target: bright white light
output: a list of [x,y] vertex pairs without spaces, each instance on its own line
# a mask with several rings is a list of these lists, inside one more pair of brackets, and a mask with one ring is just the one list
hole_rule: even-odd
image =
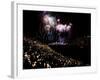
[[56,20],[55,17],[53,17],[49,15],[44,15],[43,17],[43,21],[45,25],[55,26],[54,25],[56,24]]
[[68,31],[72,28],[71,27],[69,24],[66,28],[66,31]]
[[57,22],[60,22],[60,19],[57,19]]
[[55,20],[55,18],[53,17],[48,17],[49,22],[50,26],[54,27],[56,23]]
[[60,24],[59,23],[56,27],[56,30],[60,32],[62,32],[66,30],[66,25]]

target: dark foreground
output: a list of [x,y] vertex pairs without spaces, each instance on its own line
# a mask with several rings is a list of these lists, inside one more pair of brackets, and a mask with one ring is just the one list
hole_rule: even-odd
[[[57,47],[57,45],[53,46],[54,45],[50,45],[50,48],[47,44],[43,44],[37,40],[32,38],[33,39],[29,38],[24,38],[23,41],[23,69],[32,69],[47,68],[51,68],[66,67],[73,67],[78,66],[82,66],[86,65],[84,66],[88,65],[84,63],[85,62],[81,60],[83,59],[79,59],[82,57],[76,57],[76,58],[72,56],[71,57],[72,53],[71,55],[66,55],[62,54],[59,52],[61,48],[62,47]],[[65,50],[63,47],[63,52],[66,52],[67,54],[66,50],[68,50],[72,51],[70,47],[75,47],[71,45],[73,44],[68,45],[67,43],[68,47],[65,47]],[[77,47],[84,48],[85,45],[86,47],[86,44],[82,46],[82,44],[81,42],[78,46],[77,44]],[[76,43],[72,43],[75,45],[76,45],[77,41]],[[58,51],[55,50],[58,49]]]

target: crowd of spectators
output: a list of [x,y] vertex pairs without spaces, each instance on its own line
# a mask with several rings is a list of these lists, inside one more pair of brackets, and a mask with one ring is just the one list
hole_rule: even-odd
[[46,44],[42,44],[42,43],[34,39],[26,38],[24,38],[23,41],[23,69],[30,69],[45,68],[54,68],[63,67],[67,67],[80,66],[82,64],[80,60],[77,60],[67,56],[67,57],[62,55],[62,54],[57,52],[52,49],[47,45]]

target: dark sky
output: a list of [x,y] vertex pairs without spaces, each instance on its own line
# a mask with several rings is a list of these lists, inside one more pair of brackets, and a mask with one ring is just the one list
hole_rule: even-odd
[[[72,31],[72,37],[74,38],[86,35],[90,35],[91,25],[91,14],[87,13],[74,13],[60,12],[47,12],[49,13],[53,16],[57,18],[60,18],[61,19],[63,23],[67,21],[67,22],[71,22],[73,24]],[[23,30],[24,36],[28,35],[29,36],[36,36],[39,32],[39,28],[41,24],[41,17],[43,13],[43,11],[32,11],[34,10],[31,11],[27,10],[23,10]]]

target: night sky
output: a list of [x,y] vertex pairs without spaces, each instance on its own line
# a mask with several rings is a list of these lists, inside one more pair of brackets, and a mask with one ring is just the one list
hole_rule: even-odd
[[[75,13],[61,12],[48,12],[48,13],[57,18],[60,18],[61,19],[61,23],[63,23],[67,22],[67,23],[71,22],[73,24],[72,29],[72,39],[83,36],[88,36],[86,35],[90,36],[90,32],[91,28],[90,29],[91,23],[91,14],[87,13]],[[40,27],[42,23],[41,19],[43,12],[44,11],[35,11],[23,10],[23,30],[24,36],[34,36],[38,35],[39,31],[39,27]]]

